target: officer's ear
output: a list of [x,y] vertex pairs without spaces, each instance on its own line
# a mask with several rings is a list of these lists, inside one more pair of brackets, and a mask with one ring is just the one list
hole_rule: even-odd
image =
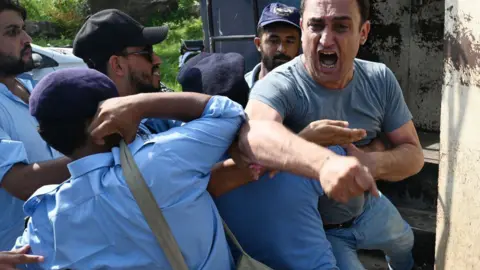
[[261,39],[259,37],[255,37],[254,39],[254,43],[257,49],[257,51],[261,52],[260,43],[261,45]]
[[127,73],[127,66],[125,59],[122,58],[122,57],[115,55],[113,55],[109,58],[108,63],[108,67],[111,72],[117,76],[122,77]]

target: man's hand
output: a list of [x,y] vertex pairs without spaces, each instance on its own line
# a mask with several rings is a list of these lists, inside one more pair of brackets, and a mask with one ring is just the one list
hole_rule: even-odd
[[[351,156],[355,157],[359,160],[361,164],[367,167],[369,171],[375,179],[376,177],[376,163],[375,158],[373,153],[376,152],[382,152],[380,151],[373,151],[376,150],[381,150],[381,146],[379,145],[369,145],[369,147],[371,147],[367,149],[372,151],[370,152],[364,151],[364,150],[357,147],[353,144],[349,144],[345,146],[346,153],[347,151],[347,156]],[[375,150],[374,147],[378,147]]]
[[110,135],[116,134],[120,134],[124,139],[128,143],[132,142],[135,138],[138,128],[142,118],[142,114],[135,101],[136,95],[131,96],[119,97],[109,99],[100,104],[96,114],[89,128],[89,131],[93,139],[97,144],[102,145],[105,143],[104,138]]
[[30,255],[25,254],[29,251],[30,247],[27,245],[19,249],[8,252],[0,252],[0,269],[5,270],[13,270],[17,264],[21,264],[40,263],[44,261],[44,256]]
[[363,129],[352,129],[348,128],[348,122],[344,121],[324,120],[319,120],[311,123],[301,131],[298,135],[306,140],[317,144],[323,146],[340,145],[352,143],[358,141],[362,139],[366,136],[366,131]]
[[347,203],[352,198],[360,195],[369,190],[371,194],[375,196],[379,196],[378,190],[375,182],[367,167],[362,165],[358,159],[354,157],[346,157],[335,155],[331,155],[323,164],[319,176],[322,187],[326,195],[333,200],[343,203]]
[[250,178],[253,180],[258,180],[261,175],[266,172],[266,170],[263,166],[253,163],[248,157],[248,156],[241,152],[237,143],[235,143],[230,146],[229,151],[228,151],[231,157],[233,163],[235,163],[238,168],[241,169],[246,170],[248,167]]

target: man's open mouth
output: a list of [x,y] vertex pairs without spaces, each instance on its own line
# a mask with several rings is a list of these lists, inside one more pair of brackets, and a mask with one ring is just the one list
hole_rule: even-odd
[[338,60],[338,57],[336,52],[323,51],[318,53],[321,66],[327,68],[335,68],[336,65]]
[[153,67],[152,70],[152,74],[155,76],[160,76],[160,67],[157,65]]

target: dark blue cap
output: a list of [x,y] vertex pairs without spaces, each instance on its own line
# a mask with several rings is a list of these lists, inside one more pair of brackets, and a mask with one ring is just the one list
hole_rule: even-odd
[[97,110],[99,103],[107,99],[118,96],[118,92],[114,83],[105,75],[95,70],[86,68],[68,68],[52,72],[44,77],[35,87],[31,94],[29,104],[31,115],[35,117],[40,122],[50,122],[54,121],[65,122],[86,119],[93,117]]
[[258,27],[264,27],[264,26],[272,23],[281,22],[288,23],[300,29],[300,13],[298,9],[281,3],[271,3],[264,8],[258,23]]
[[177,77],[178,82],[181,84],[184,92],[197,92],[212,95],[218,95],[225,96],[245,107],[247,103],[250,89],[244,78],[245,70],[245,62],[243,56],[237,53],[200,53],[186,62],[181,68]]

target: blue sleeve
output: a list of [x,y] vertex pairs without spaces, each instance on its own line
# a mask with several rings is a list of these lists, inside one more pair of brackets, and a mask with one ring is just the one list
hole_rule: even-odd
[[269,106],[278,112],[283,119],[284,119],[293,112],[296,106],[301,103],[297,91],[291,87],[292,82],[286,75],[279,73],[270,73],[261,80],[257,81],[251,90],[249,98],[251,100],[257,100]]
[[143,123],[148,129],[151,133],[155,134],[167,131],[171,128],[171,120],[167,120],[158,118],[147,118],[149,119],[144,119]]
[[391,70],[387,66],[385,72],[386,105],[383,125],[383,130],[388,133],[393,131],[399,128],[405,124],[412,119],[412,115],[404,99],[403,93],[401,88],[395,76]]
[[14,164],[19,163],[24,163],[28,164],[28,161],[26,151],[22,142],[12,140],[1,127],[0,129],[0,184],[7,173]]
[[[237,133],[244,121],[245,117],[242,106],[223,96],[214,96],[209,101],[201,117],[201,118],[191,121],[179,127],[172,129],[168,132],[162,134],[162,139],[155,143],[154,149],[153,153],[162,155],[166,152],[173,157],[171,166],[175,166],[183,170],[200,172],[205,174],[210,173],[211,168],[222,158],[236,137]],[[155,147],[160,148],[155,151]]]
[[29,254],[44,256],[45,260],[44,262],[39,264],[35,264],[17,265],[17,269],[48,269],[47,265],[51,264],[54,254],[52,247],[54,247],[52,231],[50,226],[44,224],[49,224],[48,218],[48,212],[47,214],[44,204],[35,211],[34,216],[30,219],[24,232],[22,236],[18,237],[14,247],[14,249],[20,248],[28,244],[31,246]]

